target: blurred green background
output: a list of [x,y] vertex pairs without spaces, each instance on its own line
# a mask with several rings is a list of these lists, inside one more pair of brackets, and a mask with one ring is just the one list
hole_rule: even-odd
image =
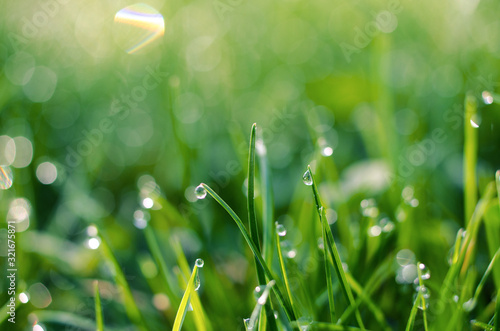
[[[37,319],[33,311],[42,309],[68,312],[94,319],[92,279],[101,279],[106,324],[121,329],[131,327],[118,298],[110,270],[98,250],[91,249],[92,223],[106,233],[139,305],[156,330],[170,324],[176,310],[158,280],[160,276],[140,230],[148,222],[152,223],[173,279],[177,261],[170,244],[173,238],[179,240],[191,267],[198,256],[205,260],[200,291],[202,303],[216,330],[243,330],[242,319],[249,317],[255,303],[251,293],[257,284],[251,255],[233,223],[213,201],[196,199],[193,190],[202,181],[212,186],[240,215],[245,216],[245,184],[250,126],[255,122],[267,152],[275,205],[274,218],[287,226],[290,246],[296,250],[289,267],[313,282],[305,296],[319,298],[318,310],[303,314],[324,321],[328,310],[320,299],[324,284],[304,265],[312,254],[309,238],[316,239],[310,192],[300,178],[309,163],[319,174],[320,190],[336,224],[334,230],[354,277],[363,285],[371,270],[383,258],[408,249],[429,267],[438,285],[447,271],[447,257],[458,229],[464,226],[463,165],[464,98],[469,92],[477,102],[477,113],[472,119],[478,138],[477,180],[481,191],[500,165],[500,114],[495,93],[499,88],[500,34],[499,3],[495,1],[407,1],[403,0],[341,1],[256,0],[146,1],[141,6],[129,1],[3,1],[0,18],[0,161],[3,171],[0,194],[1,218],[17,222],[18,293],[27,292],[31,300],[18,308],[16,330],[31,330]],[[377,293],[377,301],[395,331],[404,327],[412,302],[412,288],[398,277],[397,265]],[[359,233],[365,218],[379,227],[369,230],[380,242],[368,245],[368,261],[358,262]],[[492,255],[484,239],[478,243],[477,269],[483,272]],[[6,225],[0,230],[1,256],[6,256]],[[69,330],[59,323],[40,323],[47,330]],[[1,277],[2,289],[9,287],[5,276]],[[10,297],[2,290],[2,304]],[[393,225],[380,233],[388,221]]]

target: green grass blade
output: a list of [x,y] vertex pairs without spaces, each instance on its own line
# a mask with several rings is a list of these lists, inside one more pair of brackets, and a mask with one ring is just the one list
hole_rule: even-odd
[[195,263],[193,270],[187,284],[186,289],[182,298],[175,318],[173,327],[173,331],[180,331],[186,314],[188,310],[190,299],[192,294],[195,290],[195,281],[197,276],[198,270],[198,263]]
[[263,269],[268,281],[275,280],[277,284],[272,288],[286,314],[289,321],[293,321],[296,319],[293,311],[289,302],[285,298],[280,288],[282,287],[279,283],[277,279],[272,274],[270,269],[265,262],[247,231],[244,225],[241,220],[237,215],[221,197],[211,188],[202,182],[201,186],[222,206],[235,222],[255,257],[257,258]]
[[117,260],[113,253],[107,240],[103,234],[99,231],[100,234],[101,244],[100,246],[104,255],[105,259],[114,267],[114,278],[117,285],[121,288],[121,292],[126,313],[131,321],[131,322],[135,324],[139,330],[144,331],[148,330],[147,325],[139,309],[136,304],[127,281]]
[[281,248],[280,235],[279,236],[278,222],[276,222],[276,241],[278,256],[280,267],[282,273],[289,302],[297,317],[297,314],[294,308],[293,297],[290,289],[289,282],[285,266]]
[[493,270],[494,267],[499,255],[500,255],[500,248],[495,254],[489,264],[475,291],[473,299],[474,307],[478,300],[480,295],[485,284],[487,279]]
[[464,194],[465,220],[467,224],[472,216],[477,203],[477,183],[476,174],[477,156],[478,134],[477,128],[473,127],[472,122],[477,112],[477,106],[475,98],[472,94],[467,94],[465,101],[464,134]]
[[413,330],[415,319],[418,309],[419,302],[421,301],[421,297],[422,295],[419,291],[418,294],[415,300],[411,310],[410,313],[405,331],[409,331]]
[[497,331],[497,329],[493,326],[480,321],[472,320],[471,323],[474,326],[480,328],[484,330],[489,330],[487,331],[493,330]]
[[177,296],[174,292],[170,283],[168,273],[168,269],[155,236],[151,225],[149,225],[144,229],[144,233],[148,247],[155,261],[159,268],[162,277],[164,282],[166,292],[172,305],[177,306],[180,302]]
[[[427,311],[427,307],[425,295],[424,296],[421,292],[420,295],[422,307],[424,326],[424,331],[428,331]],[[418,280],[420,289],[419,291],[420,293],[425,286],[423,282],[422,276],[422,272],[420,267],[421,263],[419,261],[417,264]]]
[[[261,254],[257,220],[255,210],[255,199],[254,201],[255,194],[254,190],[255,182],[255,138],[256,124],[254,123],[251,128],[249,153],[248,164],[247,206],[248,212],[248,218],[250,231],[250,235],[257,249],[259,254]],[[265,314],[267,322],[271,331],[277,331],[277,328],[273,310],[271,307],[270,300],[267,300],[264,307]],[[264,285],[266,282],[264,271],[257,258],[255,258],[257,277],[259,285]],[[266,324],[265,320],[261,319],[261,323]]]
[[308,169],[312,182],[312,189],[317,211],[321,222],[323,220],[325,230],[327,235],[327,239],[324,244],[330,253],[333,262],[333,266],[335,270],[339,280],[340,285],[345,296],[349,304],[354,307],[355,311],[355,316],[358,324],[361,329],[364,329],[364,325],[359,310],[356,306],[354,298],[351,289],[347,280],[337,248],[331,230],[327,221],[322,215],[324,209],[322,204],[312,172],[312,169],[308,165]]
[[261,185],[262,207],[263,232],[262,253],[266,262],[270,265],[272,265],[273,251],[273,238],[274,224],[273,220],[274,210],[272,182],[271,182],[269,165],[268,163],[266,147],[264,143],[263,139],[256,139],[256,155],[258,156],[260,173]]
[[447,302],[451,290],[455,281],[459,274],[461,268],[467,268],[466,256],[469,251],[469,247],[472,241],[476,238],[479,228],[480,222],[486,210],[488,204],[494,193],[494,184],[490,182],[478,203],[465,232],[466,233],[465,240],[460,248],[460,252],[456,261],[452,263],[445,277],[440,293],[440,298],[441,302]]
[[[195,325],[197,330],[202,331],[211,331],[212,327],[210,321],[206,316],[205,312],[202,305],[197,290],[191,293],[189,301],[192,304]],[[182,274],[184,275],[185,279],[188,279],[190,272],[190,268],[184,253],[180,244],[177,240],[173,240],[173,247],[177,258],[178,264]],[[183,286],[184,282],[180,285]],[[187,287],[187,284],[184,285]]]
[[[377,304],[376,304],[369,298],[381,285],[386,280],[393,275],[392,265],[395,256],[389,255],[380,265],[375,272],[373,272],[370,278],[365,284],[364,288],[359,284],[356,281],[350,274],[346,274],[349,283],[353,291],[357,294],[356,305],[355,307],[359,306],[361,302],[365,302],[367,306],[379,324],[382,330],[391,330],[382,311]],[[346,320],[354,311],[354,306],[349,306],[344,312],[340,318],[342,320]]]
[[[332,323],[335,323],[337,319],[335,305],[334,294],[333,289],[332,276],[327,251],[325,250],[323,255],[324,257],[325,276],[326,276],[327,287],[329,306],[330,317]],[[324,208],[322,208],[321,215],[321,223],[323,224],[322,229],[322,234],[323,242],[326,243],[328,239],[326,232],[326,227],[328,227],[326,219]],[[324,245],[326,249],[326,245],[324,244]]]
[[102,312],[101,301],[100,299],[99,284],[97,280],[94,283],[94,287],[95,305],[96,325],[96,330],[99,331],[104,331],[103,317]]

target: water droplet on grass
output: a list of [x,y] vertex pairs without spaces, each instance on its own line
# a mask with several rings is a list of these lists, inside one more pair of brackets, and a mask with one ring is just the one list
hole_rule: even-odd
[[276,222],[276,230],[278,234],[280,237],[284,237],[287,233],[287,231],[285,227],[283,226],[285,225],[279,224]]
[[309,169],[303,174],[302,178],[305,185],[310,186],[313,184],[313,179],[311,174],[309,170]]
[[418,266],[421,272],[421,278],[424,280],[430,279],[431,276],[430,271],[426,265],[420,262]]
[[463,308],[466,312],[470,312],[471,311],[475,308],[476,304],[476,301],[472,298],[463,303]]
[[204,262],[201,258],[197,258],[199,259],[196,259],[195,264],[198,268],[202,268],[204,266]]
[[204,199],[206,197],[207,193],[206,189],[204,188],[202,184],[201,184],[195,188],[195,194],[198,199]]

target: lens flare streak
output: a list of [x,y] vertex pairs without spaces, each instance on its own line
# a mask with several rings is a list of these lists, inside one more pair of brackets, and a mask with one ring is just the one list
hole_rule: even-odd
[[164,33],[164,18],[157,10],[145,4],[135,4],[118,11],[114,19],[115,23],[119,23],[144,30],[139,39],[130,47],[125,50],[130,54],[139,50],[165,34]]

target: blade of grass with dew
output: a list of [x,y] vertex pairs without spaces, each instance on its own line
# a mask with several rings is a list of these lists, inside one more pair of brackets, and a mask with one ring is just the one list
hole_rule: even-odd
[[96,325],[96,330],[99,331],[104,331],[103,317],[102,312],[101,300],[100,299],[99,285],[98,280],[94,281],[94,291],[95,305]]
[[471,218],[477,203],[477,186],[476,173],[477,155],[478,133],[477,127],[474,127],[474,118],[477,112],[477,106],[475,98],[471,93],[467,93],[465,101],[464,132],[464,154],[463,158],[464,170],[464,194],[465,220],[467,225]]
[[[255,181],[255,138],[256,124],[254,123],[251,128],[249,150],[248,167],[247,200],[248,218],[250,231],[250,235],[257,249],[259,255],[261,255],[260,244],[258,230],[258,226],[255,211],[254,189]],[[277,328],[273,310],[270,303],[270,300],[266,300],[264,310],[266,318],[260,318],[260,327],[265,329],[266,320],[271,331],[277,331]],[[258,283],[263,286],[266,282],[264,271],[256,256],[255,261]]]
[[211,188],[207,185],[203,183],[199,185],[207,191],[226,211],[236,223],[245,240],[249,246],[252,252],[257,258],[259,262],[262,266],[268,281],[275,280],[277,285],[272,288],[286,314],[289,321],[293,321],[296,319],[290,304],[285,298],[281,289],[283,287],[279,283],[277,279],[272,274],[270,269],[262,257],[259,253],[255,245],[241,220],[237,215],[221,197]]
[[[325,249],[328,247],[333,263],[333,265],[339,279],[339,282],[346,298],[349,304],[354,307],[355,311],[355,316],[358,324],[361,329],[364,329],[364,325],[359,310],[355,305],[355,301],[350,287],[347,281],[346,277],[338,251],[331,230],[325,216],[324,219],[324,223],[325,230],[327,234],[327,239],[325,243]],[[311,167],[308,165],[307,171],[310,177],[314,200],[315,202],[317,211],[321,222],[323,216],[322,214],[324,209],[317,188],[312,171]]]
[[276,243],[279,263],[283,278],[286,290],[290,304],[296,316],[298,316],[294,306],[293,299],[290,288],[287,274],[285,266],[281,248],[280,236],[281,230],[279,227],[282,226],[276,222],[276,239],[275,237]]
[[164,284],[167,296],[168,296],[170,301],[173,306],[178,306],[180,302],[177,295],[174,292],[171,285],[170,286],[171,281],[168,274],[168,269],[155,236],[152,228],[149,223],[144,229],[144,233],[148,247],[155,261],[159,268]]
[[121,288],[121,292],[126,313],[131,321],[131,322],[135,324],[139,330],[144,331],[148,330],[147,325],[139,309],[136,304],[127,281],[117,260],[113,253],[109,244],[107,240],[103,234],[99,230],[99,234],[101,241],[101,245],[102,251],[105,258],[114,268],[114,278],[117,285]]
[[[192,305],[194,316],[194,320],[197,330],[204,331],[211,331],[212,327],[210,321],[207,317],[200,300],[197,291],[191,293],[189,301]],[[180,244],[177,240],[173,240],[173,244],[174,251],[176,255],[179,267],[182,273],[187,279],[190,274],[190,268],[184,253]],[[199,277],[196,275],[195,281],[199,281]],[[202,259],[198,259],[197,261],[201,260]],[[189,284],[185,285],[188,286]]]
[[[203,266],[203,262],[198,262],[202,259],[197,259],[190,277],[187,283],[185,291],[175,317],[173,328],[172,331],[180,331],[185,317],[188,310],[189,305],[192,294],[195,292],[196,280],[198,276],[198,268]],[[204,328],[201,330],[205,330]]]
[[[256,322],[260,315],[262,310],[262,306],[266,306],[264,305],[269,301],[268,298],[271,288],[275,285],[275,281],[273,280],[266,285],[264,290],[257,300],[257,302],[252,312],[251,316],[248,320],[248,322],[245,321],[245,325],[247,329],[248,330],[252,330],[255,328]],[[259,327],[259,330],[266,330],[264,325],[264,328]]]
[[[427,309],[427,305],[425,296],[422,292],[420,296],[420,297],[422,308],[423,319],[424,325],[424,331],[428,331]],[[417,269],[419,288],[419,292],[425,291],[424,290],[425,286],[423,282],[422,275],[422,271],[420,267],[422,263],[418,262],[417,265]]]
[[483,194],[477,205],[470,222],[469,222],[465,231],[465,240],[460,247],[457,259],[453,261],[444,279],[440,292],[440,298],[441,302],[448,302],[450,292],[456,279],[459,274],[460,268],[464,266],[465,257],[472,239],[476,236],[482,218],[486,209],[488,203],[492,198],[494,191],[494,187],[492,183],[489,184]]
[[486,323],[474,320],[472,320],[471,323],[474,326],[482,329],[485,330],[489,331],[494,330],[496,331],[497,330],[493,328],[495,327]]

